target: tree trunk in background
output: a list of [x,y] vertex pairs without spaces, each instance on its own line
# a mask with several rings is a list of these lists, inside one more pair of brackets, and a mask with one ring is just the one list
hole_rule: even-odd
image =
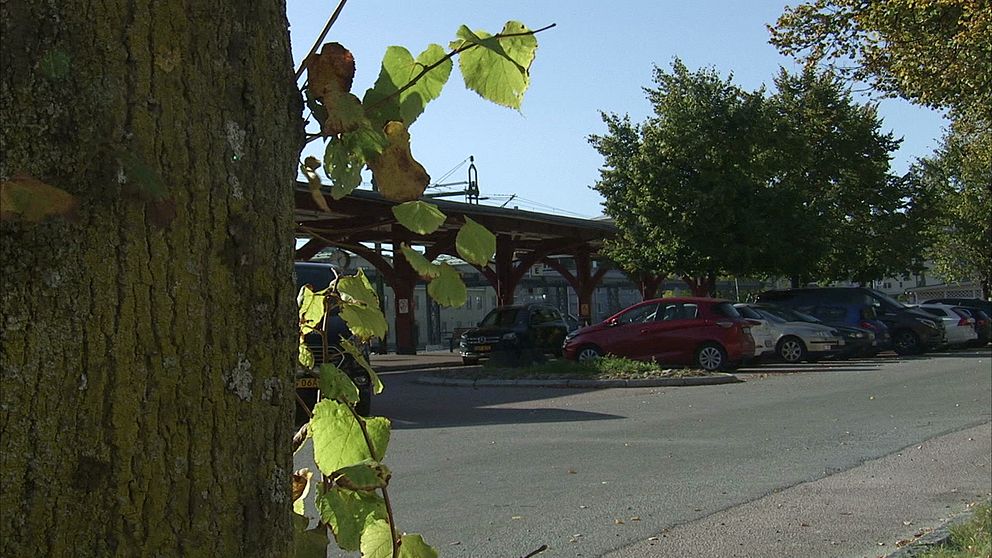
[[72,193],[80,203],[75,219],[30,223],[7,219],[2,222],[2,339],[0,556],[273,556],[289,554],[295,292],[292,283],[293,178],[302,137],[301,102],[294,85],[285,7],[280,1],[228,2],[19,0],[0,4],[0,154],[0,180],[22,173]]

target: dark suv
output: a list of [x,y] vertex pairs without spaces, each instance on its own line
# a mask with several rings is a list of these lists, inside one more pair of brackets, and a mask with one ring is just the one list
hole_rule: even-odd
[[[350,377],[358,389],[361,401],[355,406],[359,414],[367,417],[371,411],[372,384],[367,371],[341,349],[340,342],[342,338],[349,339],[358,344],[345,322],[335,310],[326,315],[322,328],[327,338],[327,361],[336,365]],[[323,290],[338,276],[337,270],[331,264],[308,262],[294,262],[297,290],[308,284],[315,291]],[[300,368],[301,372],[297,374],[296,385],[297,394],[311,410],[316,403],[318,394],[318,382],[316,369],[313,372]],[[323,343],[319,334],[311,333],[305,337],[305,342],[313,354],[316,368],[324,362]],[[301,425],[309,419],[305,411],[298,403],[296,414],[296,424]],[[358,347],[367,353],[367,344]]]
[[758,295],[758,301],[782,305],[807,313],[814,312],[820,307],[834,305],[859,305],[873,308],[878,319],[887,326],[891,337],[893,349],[901,355],[919,354],[945,344],[945,333],[942,322],[927,313],[907,307],[893,298],[877,290],[861,287],[820,287],[765,291]]
[[533,303],[498,307],[489,312],[478,326],[463,333],[459,343],[459,352],[465,364],[477,364],[480,359],[494,357],[506,358],[509,362],[525,364],[529,360],[542,358],[546,354],[560,356],[564,339],[568,331],[568,327],[559,310],[549,305]]

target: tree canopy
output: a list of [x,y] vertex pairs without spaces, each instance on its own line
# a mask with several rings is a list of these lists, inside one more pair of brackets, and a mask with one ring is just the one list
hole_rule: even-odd
[[604,211],[616,221],[619,236],[607,246],[610,256],[628,271],[681,275],[699,295],[712,290],[712,279],[719,274],[804,277],[810,279],[871,278],[912,265],[912,255],[898,249],[909,188],[889,173],[889,159],[899,142],[883,131],[874,106],[857,104],[839,79],[810,70],[794,75],[783,70],[775,80],[777,92],[746,91],[709,69],[691,71],[678,59],[669,71],[655,68],[655,88],[645,88],[655,114],[636,126],[627,116],[603,114],[608,133],[589,137],[605,161],[595,188],[604,196]]
[[810,65],[823,65],[842,76],[866,82],[879,91],[903,97],[915,103],[935,108],[951,109],[959,113],[978,111],[987,119],[992,108],[992,10],[986,0],[815,0],[787,9],[771,30],[771,42],[785,54],[795,56]]

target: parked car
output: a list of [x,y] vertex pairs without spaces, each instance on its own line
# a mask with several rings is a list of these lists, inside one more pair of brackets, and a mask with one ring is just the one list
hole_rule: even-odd
[[552,306],[536,303],[496,307],[487,314],[477,327],[463,333],[459,343],[459,351],[465,365],[477,364],[481,359],[501,355],[514,360],[524,358],[539,358],[545,355],[561,356],[563,342],[568,331],[568,327],[560,311]]
[[972,344],[978,340],[978,333],[974,326],[975,320],[964,308],[943,304],[920,304],[919,308],[935,316],[943,321],[948,345],[955,347],[960,347]]
[[[892,349],[892,341],[888,326],[878,318],[875,306],[864,304],[849,304],[835,303],[833,304],[822,304],[811,307],[795,308],[800,312],[814,317],[828,325],[836,327],[839,331],[846,332],[845,339],[849,342],[846,351],[852,356],[873,356],[879,352]],[[860,340],[866,336],[856,334],[861,330],[869,330],[873,335],[875,344],[870,347],[865,347],[861,350],[855,350],[851,345],[858,345]]]
[[750,333],[754,341],[755,348],[754,355],[756,358],[775,355],[776,349],[776,341],[781,334],[780,330],[773,325],[768,317],[763,315],[745,303],[738,303],[733,306],[751,325]]
[[877,290],[861,287],[813,287],[795,289],[766,291],[758,295],[758,301],[787,307],[802,311],[822,305],[845,304],[874,306],[878,319],[887,326],[891,335],[893,348],[901,355],[922,353],[945,344],[945,334],[942,323],[933,316],[918,309],[909,308],[893,298]]
[[845,346],[845,341],[836,329],[821,323],[817,319],[790,309],[768,304],[748,304],[747,306],[767,319],[771,328],[775,331],[775,353],[783,362],[796,363],[806,360],[813,361],[837,355]]
[[970,314],[976,320],[974,325],[978,339],[972,345],[980,347],[987,345],[992,339],[992,318],[985,312],[977,308],[956,307]]
[[[368,357],[368,346],[357,341],[353,336],[347,325],[335,310],[326,314],[322,329],[327,339],[327,361],[324,360],[323,342],[319,334],[313,333],[306,336],[304,341],[314,356],[316,368],[325,362],[333,363],[347,374],[358,389],[360,398],[356,406],[357,413],[367,417],[371,412],[372,383],[367,371],[341,349],[340,339],[353,340]],[[319,291],[327,288],[338,275],[338,270],[331,264],[308,262],[295,262],[294,271],[298,290],[309,284],[312,290]],[[296,392],[302,400],[311,410],[319,398],[318,377],[316,371],[309,371],[301,368],[296,380]],[[296,423],[300,426],[309,419],[306,412],[297,404]]]
[[956,306],[962,306],[968,308],[977,308],[981,310],[987,315],[992,316],[992,301],[975,298],[957,298],[951,297],[949,298],[941,298],[926,300],[921,304],[948,304]]
[[691,364],[707,370],[729,369],[753,357],[754,341],[750,332],[752,325],[738,313],[731,302],[718,299],[687,297],[648,300],[627,308],[602,322],[585,327],[569,335],[565,340],[564,351],[565,358],[580,361],[609,354],[632,359],[677,364]]

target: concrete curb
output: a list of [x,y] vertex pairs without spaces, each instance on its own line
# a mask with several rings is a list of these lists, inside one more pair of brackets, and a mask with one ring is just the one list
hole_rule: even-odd
[[532,387],[555,388],[592,389],[650,387],[701,386],[734,383],[743,381],[732,374],[719,373],[712,376],[679,378],[595,380],[573,379],[554,380],[550,379],[538,379],[452,378],[436,375],[423,375],[416,378],[414,382],[420,384],[440,386],[465,387]]
[[884,558],[915,558],[938,547],[949,543],[951,536],[950,528],[965,523],[971,519],[974,515],[974,510],[965,512],[953,517],[947,521],[941,526],[928,533],[923,535],[904,547],[899,549],[888,555]]

